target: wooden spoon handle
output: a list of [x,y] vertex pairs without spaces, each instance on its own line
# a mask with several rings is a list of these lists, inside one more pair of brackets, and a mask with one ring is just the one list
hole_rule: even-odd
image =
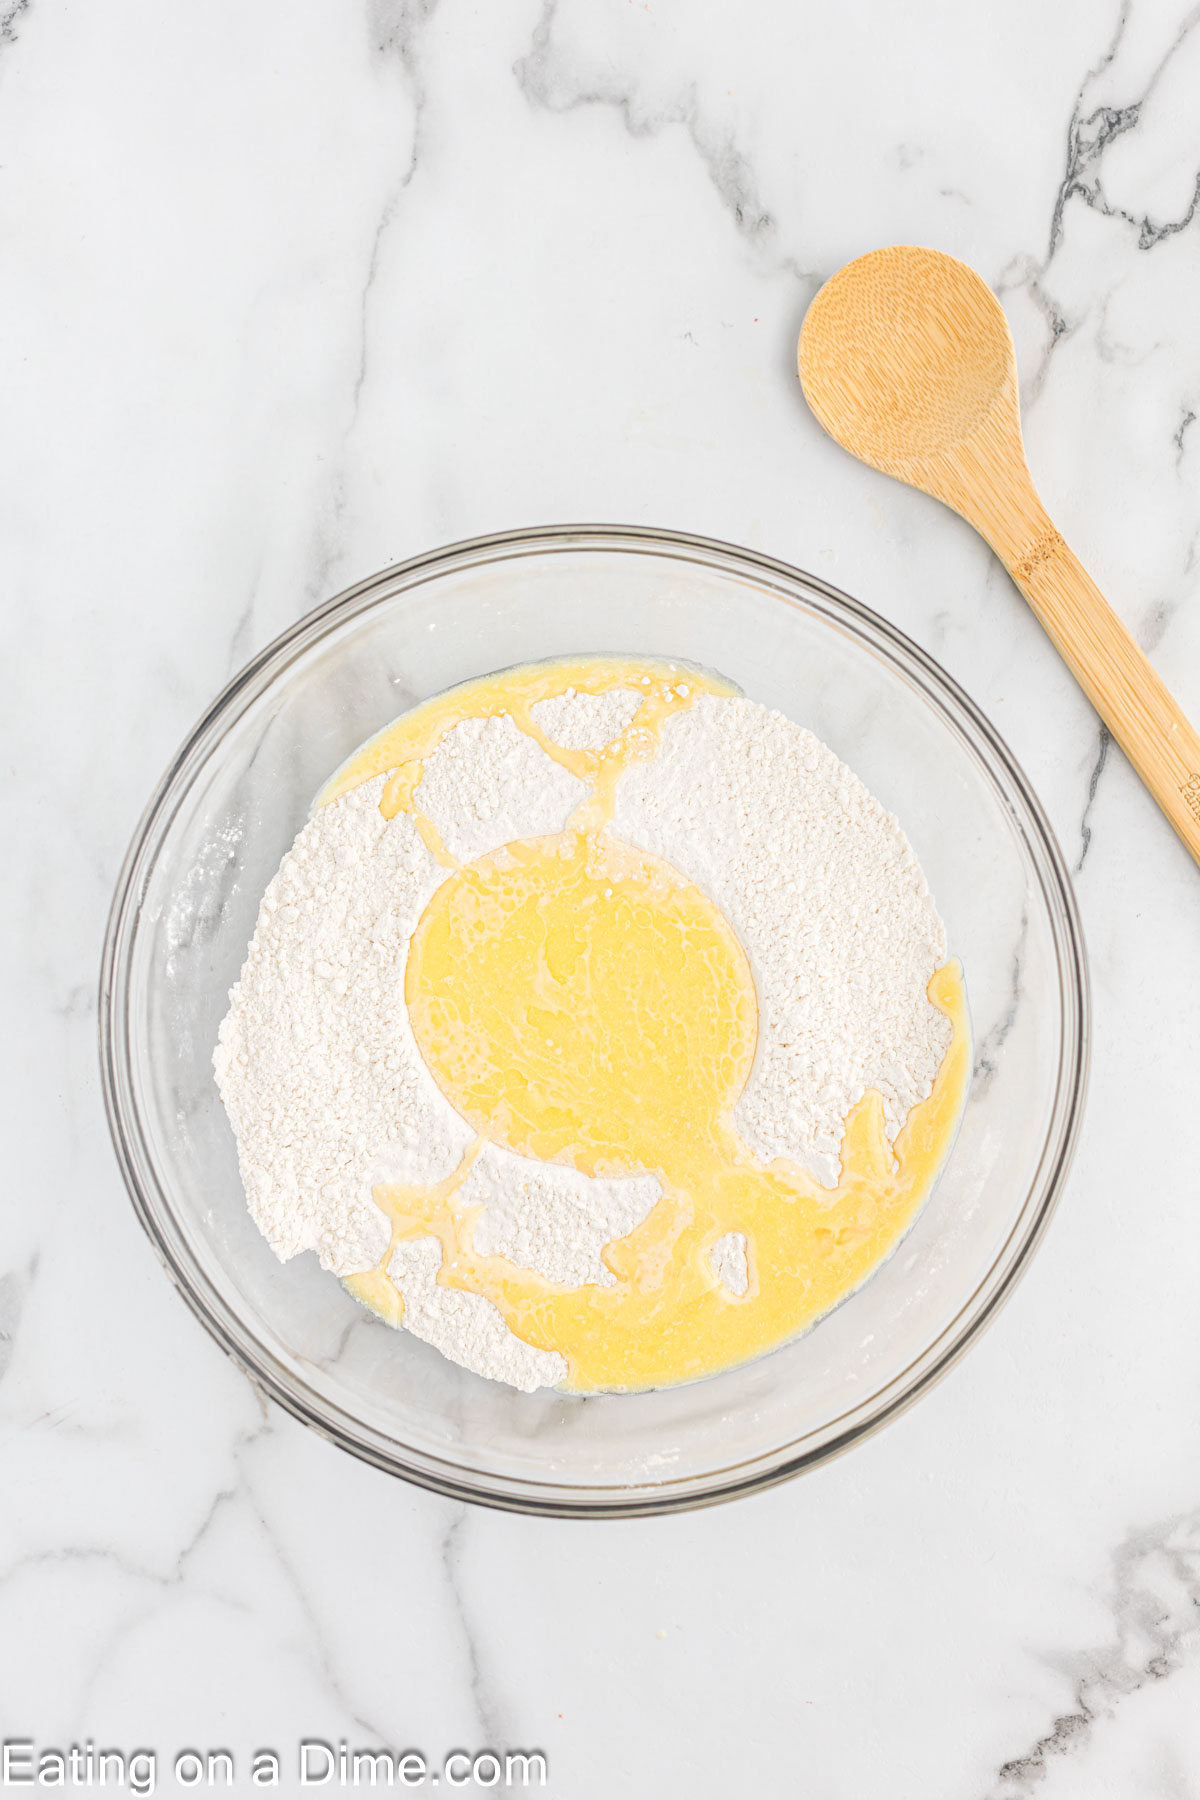
[[1039,505],[1044,527],[1021,553],[1009,544],[995,546],[1013,578],[1102,719],[1194,859],[1200,864],[1200,738],[1162,680]]

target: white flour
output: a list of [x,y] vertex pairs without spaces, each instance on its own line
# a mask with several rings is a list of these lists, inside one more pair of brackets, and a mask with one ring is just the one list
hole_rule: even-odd
[[709,1254],[711,1266],[718,1280],[731,1292],[740,1296],[746,1292],[749,1284],[747,1241],[745,1233],[733,1231],[725,1234],[713,1244]]
[[471,861],[515,838],[547,835],[561,830],[569,815],[589,791],[587,785],[556,763],[506,717],[464,721],[449,731],[429,758],[415,797],[420,810],[434,823],[449,853],[460,862]]
[[531,710],[535,722],[551,740],[565,749],[602,750],[619,735],[632,720],[641,703],[641,696],[629,688],[616,688],[598,695],[582,694],[569,687],[562,695],[536,703]]
[[[667,723],[656,760],[631,766],[619,782],[613,832],[674,865],[718,903],[744,943],[758,987],[761,1026],[755,1065],[735,1114],[740,1132],[760,1159],[782,1157],[835,1184],[844,1116],[869,1087],[883,1094],[890,1136],[930,1089],[952,1030],[924,990],[945,955],[943,930],[905,836],[851,772],[809,733],[750,701],[705,697]],[[310,1248],[340,1276],[376,1266],[391,1235],[371,1192],[381,1182],[429,1185],[453,1172],[474,1135],[435,1085],[413,1038],[402,993],[410,935],[445,874],[404,812],[387,822],[377,808],[385,777],[377,777],[324,808],[304,827],[268,889],[214,1057],[252,1215],[281,1259]],[[487,1146],[464,1184],[463,1199],[485,1203],[476,1245],[568,1285],[612,1282],[600,1251],[646,1216],[660,1192],[655,1176],[601,1181]],[[587,789],[506,718],[459,723],[428,758],[415,798],[458,860],[471,860],[513,840],[558,832]],[[526,1390],[563,1380],[566,1360],[518,1341],[489,1300],[437,1285],[441,1246],[432,1237],[400,1245],[389,1268],[406,1301],[405,1326],[466,1367]],[[533,708],[538,725],[564,747],[603,748],[630,720],[640,697],[623,688],[597,697],[571,693]],[[713,1271],[735,1293],[747,1289],[746,1239],[732,1232],[712,1250]]]

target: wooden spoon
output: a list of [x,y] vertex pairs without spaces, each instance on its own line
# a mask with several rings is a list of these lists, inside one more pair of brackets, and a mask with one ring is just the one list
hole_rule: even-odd
[[808,404],[826,431],[856,458],[947,503],[979,531],[1003,562],[1089,698],[1192,856],[1200,863],[1200,740],[1167,688],[1055,528],[1035,490],[1022,443],[1015,355],[1007,320],[995,296],[972,269],[946,254],[902,245],[878,250],[847,264],[822,287],[805,316],[798,349],[799,372]]

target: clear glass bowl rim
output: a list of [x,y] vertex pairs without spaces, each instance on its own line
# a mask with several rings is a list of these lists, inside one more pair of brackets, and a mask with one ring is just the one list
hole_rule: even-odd
[[[101,1076],[106,1113],[117,1160],[138,1219],[179,1293],[221,1347],[266,1394],[315,1432],[375,1467],[451,1498],[528,1514],[575,1518],[633,1517],[697,1509],[777,1484],[841,1454],[906,1410],[957,1362],[1007,1300],[1045,1230],[1070,1166],[1081,1125],[1090,1054],[1090,989],[1081,921],[1066,865],[1042,807],[1013,754],[983,713],[941,666],[895,626],[829,583],[767,554],[693,534],[652,527],[568,524],[491,533],[432,550],[371,575],[302,616],[231,679],[189,734],[156,787],[132,838],[117,880],[103,947],[98,1011]],[[783,1445],[745,1465],[690,1479],[686,1488],[575,1488],[469,1473],[443,1459],[402,1449],[323,1398],[303,1391],[191,1261],[141,1128],[132,1073],[130,965],[139,908],[158,849],[201,766],[224,732],[294,661],[345,621],[447,573],[513,557],[588,549],[656,554],[697,562],[715,572],[759,579],[779,597],[822,615],[894,667],[923,697],[988,775],[1024,842],[1048,916],[1060,979],[1062,1048],[1050,1121],[1039,1162],[1015,1221],[986,1275],[939,1336],[886,1388],[836,1420],[803,1447]]]

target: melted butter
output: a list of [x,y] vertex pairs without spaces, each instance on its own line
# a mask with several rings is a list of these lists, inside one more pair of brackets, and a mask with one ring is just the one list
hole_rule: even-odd
[[[387,816],[409,810],[432,854],[454,871],[436,892],[414,933],[406,972],[406,1000],[416,1039],[439,1086],[478,1135],[454,1173],[429,1188],[379,1187],[374,1196],[392,1223],[389,1247],[378,1268],[347,1280],[352,1293],[397,1325],[404,1301],[386,1271],[400,1241],[435,1235],[443,1246],[439,1283],[487,1297],[523,1341],[567,1358],[569,1389],[630,1391],[696,1379],[761,1354],[796,1334],[852,1291],[895,1244],[933,1183],[958,1121],[969,1071],[969,1036],[961,972],[954,962],[935,973],[928,995],[953,1023],[953,1038],[931,1091],[889,1145],[879,1096],[868,1092],[847,1118],[841,1179],[830,1191],[790,1164],[760,1165],[739,1138],[731,1115],[753,1063],[758,1024],[756,995],[745,953],[717,906],[670,867],[606,833],[619,776],[631,761],[653,755],[665,720],[702,692],[729,692],[723,685],[675,666],[591,661],[540,665],[468,685],[407,715],[352,758],[321,797],[323,803],[378,773],[393,771],[379,804]],[[603,1252],[614,1285],[567,1289],[473,1246],[479,1207],[460,1202],[465,1177],[486,1140],[593,1175],[657,1174],[664,1192],[645,1221]],[[506,714],[591,787],[564,834],[520,843],[459,869],[416,804],[422,759],[460,719]],[[625,733],[603,751],[563,751],[538,731],[529,708],[569,687],[594,694],[617,685],[639,687],[644,702]],[[750,1284],[740,1297],[720,1285],[709,1262],[712,1246],[730,1230],[745,1233]]]
[[484,1209],[478,1205],[464,1209],[455,1200],[483,1145],[484,1139],[478,1136],[468,1148],[457,1167],[442,1182],[426,1187],[396,1184],[375,1188],[374,1198],[392,1224],[388,1247],[376,1268],[344,1278],[344,1284],[354,1296],[380,1314],[391,1326],[400,1327],[405,1309],[403,1296],[388,1273],[395,1250],[403,1240],[437,1235],[443,1245],[443,1260],[456,1254],[461,1243],[470,1242],[476,1217]]
[[411,761],[402,764],[388,780],[379,800],[379,812],[389,821],[403,811],[412,815],[418,834],[429,851],[442,866],[456,870],[460,865],[447,849],[435,824],[417,806],[415,795],[423,775],[423,762]]

